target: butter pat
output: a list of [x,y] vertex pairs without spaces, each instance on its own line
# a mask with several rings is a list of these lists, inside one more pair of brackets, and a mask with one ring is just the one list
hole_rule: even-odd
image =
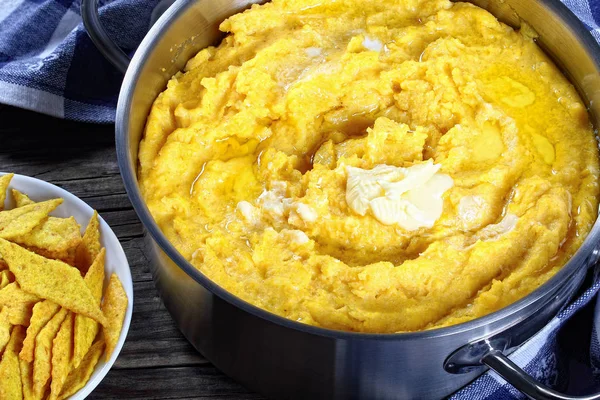
[[431,228],[440,217],[443,210],[443,194],[453,186],[453,180],[447,175],[439,173],[440,164],[435,165],[431,160],[406,168],[397,167],[386,165],[378,165],[370,170],[353,167],[347,167],[346,202],[353,211],[363,216],[370,212],[378,221],[386,225],[397,225],[406,230],[412,231],[424,227]]
[[322,52],[322,49],[315,47],[310,47],[305,50],[305,51],[308,56],[313,58],[316,57],[320,56]]
[[372,39],[368,37],[365,37],[362,43],[363,47],[367,49],[372,51],[379,52],[383,49],[383,45],[380,41],[376,39]]
[[302,219],[306,222],[315,222],[318,216],[314,209],[307,205],[303,203],[297,203],[296,207],[296,211],[300,217]]

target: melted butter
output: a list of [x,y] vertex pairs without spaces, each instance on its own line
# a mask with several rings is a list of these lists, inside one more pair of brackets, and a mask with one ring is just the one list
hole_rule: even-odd
[[237,204],[237,209],[241,214],[246,221],[254,223],[256,219],[256,208],[248,202],[246,201],[242,201]]
[[268,213],[276,217],[281,217],[283,216],[290,201],[290,199],[286,198],[287,183],[282,181],[277,181],[272,183],[272,187],[271,190],[265,190],[258,198],[258,203],[263,211]]
[[320,48],[314,47],[310,47],[306,49],[305,52],[307,55],[308,56],[312,58],[320,56],[322,53],[322,49]]
[[504,145],[500,131],[498,127],[494,125],[486,123],[483,128],[482,134],[476,137],[473,143],[473,160],[477,162],[488,161],[494,160],[501,156],[504,150]]
[[478,239],[483,240],[497,240],[500,236],[510,232],[513,230],[517,223],[519,218],[513,214],[509,213],[504,216],[502,220],[496,224],[492,224],[487,226],[479,231],[476,235]]
[[297,230],[290,230],[286,232],[289,237],[293,243],[298,244],[304,244],[310,241],[309,237],[302,231],[298,230]]
[[379,52],[383,49],[383,44],[379,40],[370,38],[369,37],[365,37],[362,43],[363,47],[367,49],[372,51]]
[[313,222],[317,220],[318,215],[313,208],[303,203],[297,203],[295,204],[296,208],[296,211],[300,217],[301,218],[305,221],[308,222]]
[[435,165],[431,159],[427,161],[407,168],[396,167],[387,165],[379,165],[370,170],[353,167],[347,167],[347,175],[346,202],[352,210],[360,215],[365,215],[369,212],[380,222],[386,225],[397,225],[406,230],[412,231],[424,227],[430,228],[441,216],[443,209],[443,194],[453,186],[453,180],[447,175],[439,173],[440,164]]
[[475,224],[483,218],[486,207],[486,202],[484,198],[480,196],[467,195],[461,198],[458,207],[458,213],[460,217],[466,225],[471,225]]
[[242,201],[238,202],[236,208],[245,222],[253,228],[259,225],[262,217],[266,216],[272,219],[280,221],[286,218],[290,221],[295,221],[302,220],[305,224],[314,222],[318,219],[318,214],[311,206],[292,199],[286,196],[288,184],[283,181],[275,181],[271,183],[271,190],[264,190],[256,200],[256,206],[247,201]]
[[543,159],[546,164],[550,165],[554,162],[555,158],[555,150],[553,145],[549,141],[546,137],[540,135],[533,132],[532,136],[533,142],[537,151],[539,152]]
[[525,124],[524,131],[531,137],[534,148],[541,157],[541,158],[546,164],[551,165],[553,164],[556,158],[556,154],[554,145],[550,142],[548,138],[542,135],[538,134],[534,128],[528,124]]
[[501,102],[511,107],[522,108],[530,105],[534,103],[536,97],[533,91],[523,84],[507,76],[503,76],[493,81],[492,85]]

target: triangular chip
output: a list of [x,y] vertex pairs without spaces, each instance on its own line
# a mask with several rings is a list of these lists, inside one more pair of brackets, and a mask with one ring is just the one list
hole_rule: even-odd
[[9,284],[0,290],[0,307],[4,306],[13,307],[18,304],[29,303],[34,303],[40,300],[37,296],[27,292],[22,289],[17,282],[14,282]]
[[[80,227],[74,217],[64,218],[59,218],[50,216],[43,222],[26,235],[11,239],[11,241],[21,244],[40,255],[50,258],[62,260],[70,264],[74,263],[75,252],[81,241]],[[12,193],[17,208],[36,203],[25,194],[13,189]]]
[[20,369],[23,394],[23,400],[35,400],[33,393],[33,363],[25,361],[21,359],[19,361]]
[[85,230],[81,244],[77,248],[75,260],[75,264],[84,275],[92,263],[96,258],[101,249],[99,225],[98,213],[95,210]]
[[71,361],[73,353],[73,341],[74,319],[75,315],[70,312],[63,322],[59,331],[53,341],[52,353],[51,392],[49,398],[51,400],[57,399],[68,376],[71,369]]
[[21,376],[18,355],[25,333],[25,329],[19,326],[15,326],[12,331],[10,340],[2,356],[2,360],[0,362],[0,399],[23,399]]
[[[73,367],[77,368],[92,344],[99,330],[99,326],[97,322],[87,317],[78,314],[75,318],[74,351],[73,362]],[[102,249],[87,272],[84,280],[90,289],[99,306],[101,302],[104,277],[105,248]]]
[[22,236],[27,234],[43,221],[49,214],[52,211],[62,203],[63,199],[54,199],[21,207],[6,211],[0,211],[0,238],[7,239],[12,239],[16,237]]
[[4,209],[8,185],[10,184],[10,182],[14,175],[15,174],[11,173],[1,176],[0,177],[0,211]]
[[9,270],[3,270],[1,271],[0,272],[0,290],[4,288],[14,280],[14,278]]
[[104,325],[106,321],[92,294],[78,270],[61,261],[47,259],[10,242],[0,239],[0,254],[8,264],[11,271],[24,290],[45,299],[51,300],[69,310],[89,317]]
[[106,251],[103,247],[94,260],[92,264],[88,270],[84,278],[86,284],[90,290],[99,307],[102,299],[103,289],[105,274],[105,257]]
[[74,345],[75,343],[73,362],[73,368],[77,368],[85,355],[91,346],[99,331],[100,326],[97,322],[87,317],[80,315],[76,315],[75,320],[75,328]]
[[81,241],[80,227],[74,217],[64,218],[49,217],[39,225],[25,235],[12,238],[11,241],[22,245],[38,254],[48,258],[66,260],[70,257],[70,250],[77,248]]
[[9,311],[9,320],[12,325],[28,326],[33,307],[40,299],[36,296],[21,289],[17,282],[13,282],[0,289],[0,307],[5,306]]
[[25,326],[28,324],[32,309],[34,305],[39,299],[38,297],[22,290],[19,286],[17,282],[12,282],[0,289],[0,308],[5,307],[9,320],[12,325],[21,325]]
[[12,325],[18,325],[22,326],[27,327],[31,318],[33,308],[36,303],[32,302],[30,303],[19,303],[7,307],[9,310],[9,320]]
[[27,195],[15,189],[12,189],[11,191],[13,198],[15,202],[15,207],[22,207],[34,203],[34,201],[30,199]]
[[58,332],[64,320],[69,312],[63,308],[56,314],[40,332],[36,338],[35,342],[33,374],[33,390],[35,398],[43,398],[47,388],[47,385],[51,375],[51,357],[52,343]]
[[34,351],[35,339],[39,333],[59,310],[60,306],[49,300],[45,300],[38,303],[34,306],[32,315],[23,345],[23,347],[19,355],[21,359],[31,363],[34,357]]
[[106,344],[106,360],[110,359],[112,353],[116,347],[120,336],[128,304],[128,299],[125,291],[117,275],[113,273],[110,278],[109,283],[104,298],[103,311],[106,317],[107,323],[104,327],[103,331]]
[[10,333],[11,325],[9,321],[9,309],[6,307],[2,307],[0,310],[0,355],[1,355],[10,338]]
[[67,255],[65,259],[60,259],[69,265],[75,267],[75,261],[76,251],[78,247],[78,246],[68,250]]
[[92,345],[92,346],[81,362],[78,368],[74,369],[69,375],[63,387],[63,390],[60,396],[60,399],[64,399],[74,394],[82,388],[89,380],[104,350],[105,344],[103,340],[100,340]]

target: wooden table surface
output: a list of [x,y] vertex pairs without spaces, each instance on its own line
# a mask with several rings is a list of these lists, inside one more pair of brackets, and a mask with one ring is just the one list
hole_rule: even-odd
[[0,171],[12,172],[42,179],[61,187],[81,198],[100,213],[118,236],[129,260],[134,284],[134,305],[132,321],[127,340],[113,368],[89,398],[96,399],[256,399],[261,397],[240,385],[220,372],[192,347],[178,330],[158,295],[151,277],[143,249],[143,229],[127,197],[119,172],[114,144],[114,126],[77,123],[53,118],[28,111],[0,105]]

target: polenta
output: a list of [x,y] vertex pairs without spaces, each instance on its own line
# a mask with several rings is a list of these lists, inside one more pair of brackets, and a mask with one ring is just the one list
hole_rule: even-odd
[[140,147],[138,177],[145,200],[158,225],[182,255],[209,278],[241,299],[281,316],[304,323],[339,330],[386,333],[424,330],[460,323],[488,314],[525,296],[555,274],[582,243],[597,217],[599,164],[597,146],[587,112],[574,88],[535,43],[530,30],[519,32],[497,21],[489,12],[470,4],[438,0],[276,0],[233,16],[219,26],[226,36],[218,46],[205,48],[189,61],[184,71],[174,76],[153,104]]

